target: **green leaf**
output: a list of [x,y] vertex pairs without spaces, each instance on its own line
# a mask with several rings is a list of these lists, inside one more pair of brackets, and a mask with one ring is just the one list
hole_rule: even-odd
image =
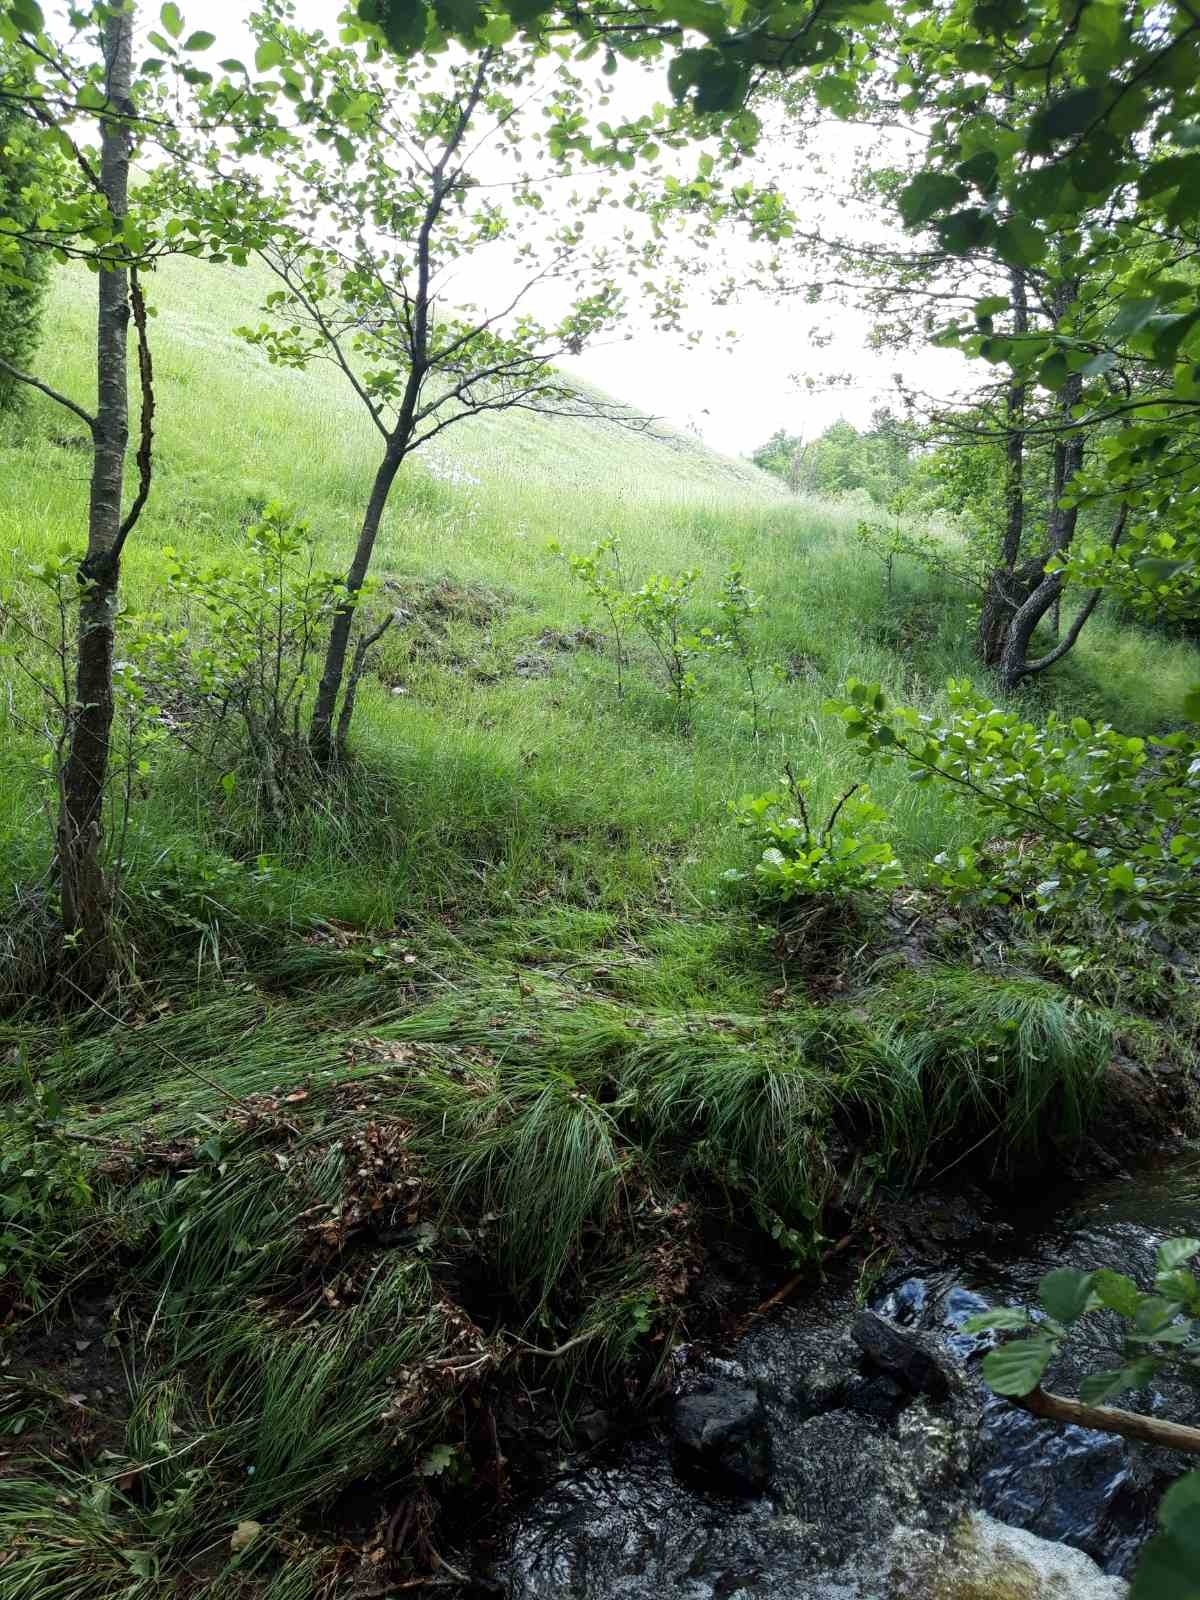
[[1186,692],[1183,704],[1184,715],[1193,722],[1200,722],[1200,685],[1195,685]]
[[955,169],[959,177],[966,182],[975,184],[983,193],[990,194],[995,188],[998,169],[998,156],[994,150],[985,149],[963,162]]
[[439,24],[448,35],[455,35],[468,41],[484,24],[484,13],[480,0],[434,0],[434,12]]
[[1079,1387],[1080,1399],[1087,1404],[1102,1404],[1127,1390],[1144,1388],[1154,1376],[1160,1363],[1150,1356],[1118,1368],[1089,1375],[1081,1381]]
[[993,1391],[1002,1395],[1019,1397],[1027,1394],[1037,1387],[1049,1363],[1057,1349],[1057,1342],[1037,1337],[1012,1341],[988,1353],[982,1364],[983,1377]]
[[168,0],[168,3],[163,6],[160,12],[160,20],[165,30],[172,39],[178,39],[182,33],[184,24],[182,16],[178,7],[172,0]]
[[1156,1272],[1167,1273],[1185,1265],[1200,1252],[1200,1238],[1188,1237],[1184,1236],[1163,1241],[1159,1246],[1156,1253]]
[[1042,1307],[1050,1317],[1065,1324],[1073,1323],[1087,1310],[1092,1297],[1094,1273],[1064,1267],[1045,1274],[1039,1286],[1039,1300]]
[[266,40],[257,47],[255,54],[255,67],[258,72],[265,72],[278,65],[282,64],[286,58],[282,45],[277,40]]
[[1048,246],[1046,236],[1035,226],[1025,218],[1013,217],[1000,225],[996,234],[996,247],[1002,259],[1010,265],[1029,267],[1034,267],[1044,259]]
[[966,197],[968,190],[962,180],[949,173],[932,171],[918,174],[899,194],[899,208],[906,227],[914,228],[927,221],[937,213],[946,210]]
[[1054,352],[1041,366],[1037,375],[1037,380],[1043,387],[1055,391],[1061,388],[1066,381],[1069,374],[1067,356],[1061,352]]
[[10,9],[11,20],[19,31],[29,34],[38,34],[44,31],[44,15],[36,0],[13,0]]
[[994,219],[979,207],[969,207],[953,213],[936,224],[937,235],[944,248],[956,255],[966,255],[987,242],[995,233]]
[[199,30],[190,34],[183,44],[184,50],[197,52],[206,50],[214,44],[216,37],[213,33],[203,30]]
[[1118,359],[1115,353],[1106,351],[1094,356],[1084,363],[1080,370],[1081,375],[1085,378],[1100,377],[1116,365]]
[[740,104],[744,98],[748,80],[746,68],[736,61],[713,52],[696,79],[694,104],[697,111],[704,113],[728,110]]
[[1160,303],[1157,299],[1131,298],[1123,300],[1107,331],[1110,337],[1116,339],[1126,337],[1142,330],[1160,310]]
[[972,1317],[964,1324],[964,1331],[972,1334],[991,1330],[1014,1331],[1023,1331],[1030,1326],[1029,1312],[1023,1308],[1009,1307],[999,1307]]
[[976,302],[973,308],[974,314],[977,319],[988,318],[1008,310],[1010,305],[1009,297],[996,295],[986,297]]
[[403,53],[418,46],[424,41],[429,25],[429,13],[422,0],[387,0],[380,20],[385,37],[389,45],[398,53]]
[[1154,1535],[1143,1551],[1129,1591],[1128,1600],[1200,1600],[1200,1555],[1182,1542],[1175,1532],[1163,1532]]
[[1044,152],[1054,144],[1078,135],[1095,123],[1107,107],[1111,92],[1106,88],[1088,87],[1070,91],[1051,102],[1032,122],[1027,142],[1031,150]]
[[1101,1305],[1131,1320],[1135,1315],[1143,1295],[1135,1282],[1126,1275],[1106,1268],[1098,1270],[1093,1276],[1093,1290]]
[[1200,1547],[1200,1471],[1194,1470],[1179,1479],[1168,1488],[1159,1507],[1158,1515],[1161,1525],[1174,1534],[1185,1533],[1189,1543]]
[[1156,325],[1153,340],[1153,354],[1156,361],[1163,365],[1170,365],[1174,360],[1181,345],[1200,321],[1200,307],[1190,312],[1172,315],[1168,321],[1161,325]]

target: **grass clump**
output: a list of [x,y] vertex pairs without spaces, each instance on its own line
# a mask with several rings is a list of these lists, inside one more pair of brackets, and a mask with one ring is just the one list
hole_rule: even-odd
[[870,1033],[854,1060],[849,1087],[880,1130],[882,1146],[900,1167],[919,1171],[932,1156],[968,1145],[973,1137],[989,1146],[997,1163],[1037,1153],[1055,1140],[1075,1140],[1085,1130],[1098,1101],[1104,1074],[1112,1058],[1116,1026],[1110,1014],[1082,1003],[1048,981],[988,971],[949,968],[902,976],[869,992],[866,1002]]

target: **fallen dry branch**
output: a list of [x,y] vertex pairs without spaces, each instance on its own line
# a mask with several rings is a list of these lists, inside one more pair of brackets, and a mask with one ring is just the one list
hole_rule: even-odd
[[1014,1405],[1040,1418],[1071,1424],[1141,1442],[1200,1456],[1200,1428],[1111,1407],[1094,1406],[1036,1388],[1024,1397],[1010,1397]]

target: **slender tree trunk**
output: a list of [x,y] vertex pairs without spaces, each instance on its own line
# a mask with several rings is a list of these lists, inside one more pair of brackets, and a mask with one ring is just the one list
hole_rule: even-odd
[[[1078,518],[1078,508],[1062,504],[1064,491],[1082,467],[1086,447],[1082,430],[1075,429],[1059,435],[1054,446],[1052,493],[1046,555],[1041,563],[1041,577],[1013,616],[1000,660],[1000,676],[1004,687],[1012,689],[1029,671],[1029,647],[1038,624],[1060,604],[1063,587],[1062,571],[1046,573],[1045,568],[1051,557],[1065,552],[1073,541]],[[1064,427],[1070,426],[1072,409],[1080,402],[1083,379],[1072,373],[1063,388],[1061,399],[1061,419]]]
[[382,518],[393,483],[404,458],[404,449],[390,442],[376,474],[362,524],[353,560],[346,578],[347,599],[335,611],[321,679],[315,699],[309,734],[310,750],[317,761],[327,764],[334,755],[334,719],[344,674],[357,599],[367,575]]
[[[57,848],[64,931],[73,945],[72,981],[91,995],[101,991],[111,976],[113,958],[110,919],[110,893],[102,861],[102,815],[114,707],[112,668],[119,571],[122,492],[128,432],[127,353],[129,311],[129,272],[120,267],[98,274],[97,363],[98,390],[90,496],[87,552],[80,569],[81,599],[79,614],[74,716],[63,774]],[[107,113],[101,120],[100,184],[115,223],[126,216],[131,148],[130,125],[122,119],[131,112],[133,11],[118,1],[105,17],[103,36]]]
[[[1016,578],[1016,569],[1022,546],[1025,515],[1025,497],[1024,492],[1026,383],[1014,377],[1008,388],[1006,400],[1005,465],[1004,491],[1005,520],[1000,563],[992,573],[980,618],[980,651],[985,664],[995,667],[1001,659],[1008,627],[1022,597]],[[1025,275],[1021,269],[1013,268],[1010,275],[1013,312],[1013,334],[1020,335],[1028,331],[1028,308]]]

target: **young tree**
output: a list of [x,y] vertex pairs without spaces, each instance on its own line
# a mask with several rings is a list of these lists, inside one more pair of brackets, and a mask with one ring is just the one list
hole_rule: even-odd
[[[126,513],[123,492],[128,433],[127,350],[131,310],[144,333],[144,312],[126,239],[133,130],[133,7],[118,0],[98,14],[99,63],[79,70],[43,33],[40,12],[22,0],[5,21],[10,60],[10,94],[21,94],[47,134],[46,146],[69,152],[70,163],[55,163],[56,182],[40,195],[35,237],[26,239],[27,250],[53,245],[62,253],[80,236],[78,215],[86,216],[89,244],[81,246],[97,266],[96,402],[93,411],[1,358],[0,367],[11,380],[36,388],[72,412],[89,430],[92,454],[86,550],[80,565],[77,647],[72,715],[61,772],[56,858],[64,933],[74,945],[71,979],[88,994],[104,988],[111,970],[109,899],[101,852],[102,813],[114,706],[112,664],[121,550],[142,508],[149,485],[149,435],[152,406],[148,355],[143,344],[143,446],[139,492]],[[97,125],[98,153],[78,142],[68,129],[69,107],[87,106]]]
[[[346,702],[365,657],[351,651],[352,631],[391,491],[406,460],[445,430],[472,416],[508,409],[632,419],[568,381],[554,365],[618,322],[625,298],[616,281],[621,251],[589,246],[588,220],[614,198],[605,184],[591,180],[546,202],[547,186],[571,177],[561,162],[561,130],[578,117],[582,85],[561,64],[535,51],[488,45],[464,59],[410,58],[392,63],[366,35],[347,26],[338,45],[294,25],[289,7],[278,5],[258,22],[257,63],[275,67],[299,111],[296,128],[271,127],[234,149],[217,143],[202,154],[203,169],[238,183],[241,205],[269,223],[271,242],[258,253],[279,284],[265,299],[266,321],[241,331],[275,362],[294,367],[331,361],[363,407],[380,440],[380,452],[345,581],[346,597],[333,622],[311,719],[309,748],[322,763],[337,756],[347,728]],[[187,205],[203,204],[206,179],[192,166]],[[247,149],[270,160],[270,170],[245,164]],[[182,168],[166,177],[179,190]]]
[[[113,661],[122,553],[151,489],[154,403],[152,362],[141,274],[161,255],[180,248],[194,254],[239,253],[237,216],[231,208],[220,238],[201,237],[194,218],[163,220],[151,202],[149,187],[130,190],[135,154],[162,147],[179,102],[156,60],[134,71],[134,0],[103,0],[90,13],[72,12],[69,45],[52,35],[35,0],[6,0],[0,16],[0,107],[20,115],[28,149],[30,181],[22,192],[25,209],[8,213],[0,230],[0,283],[24,282],[29,262],[84,260],[97,276],[96,397],[93,406],[56,388],[0,352],[0,375],[59,404],[87,428],[91,449],[87,536],[77,573],[77,617],[74,682],[60,744],[55,862],[63,932],[70,959],[64,975],[74,988],[92,996],[105,988],[114,973],[110,886],[104,869],[103,834],[114,704]],[[211,76],[191,64],[190,53],[207,48],[213,36],[200,31],[173,47],[184,31],[178,7],[168,3],[161,14],[170,39],[159,40],[175,58],[179,85],[211,83]],[[129,434],[128,366],[131,323],[135,334],[140,401],[136,489],[126,504],[125,483]],[[267,101],[259,94],[248,114],[259,116]]]

